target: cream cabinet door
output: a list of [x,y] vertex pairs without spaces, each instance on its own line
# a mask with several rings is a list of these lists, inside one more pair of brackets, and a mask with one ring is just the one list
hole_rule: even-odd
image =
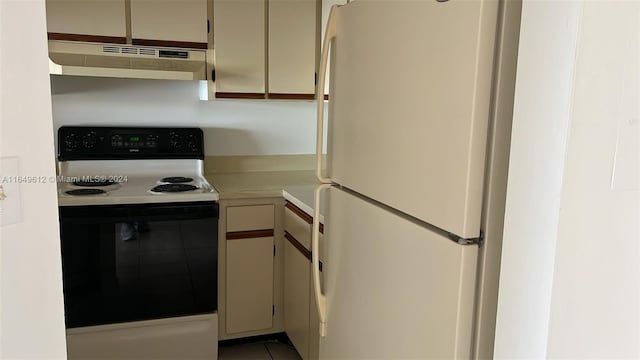
[[275,207],[271,204],[266,205],[232,206],[227,208],[226,231],[226,301],[226,333],[229,334],[273,328],[274,284],[274,225]]
[[[312,275],[311,252],[312,217],[306,214],[294,205],[287,202],[285,210],[285,272],[284,289],[285,331],[303,360],[318,359],[319,351],[319,323]],[[323,237],[321,233],[319,246],[320,252],[320,261],[323,262]]]
[[[85,35],[109,37],[116,37],[123,41],[111,41],[124,43],[126,40],[126,21],[125,0],[94,0],[88,1],[66,0],[46,0],[47,30],[55,40],[56,34],[79,35]],[[82,40],[78,38],[69,40]]]
[[131,0],[131,28],[133,44],[144,45],[159,45],[196,48],[206,49],[208,44],[207,35],[207,0]]
[[260,238],[252,238],[227,240],[226,263],[226,330],[229,334],[255,330],[268,329],[273,326],[273,274],[274,264],[273,259],[274,237],[262,237]]
[[287,238],[284,245],[285,249],[284,301],[285,331],[296,349],[303,359],[307,359],[309,354],[310,318],[310,292],[311,287],[310,278],[310,271],[311,269],[309,260],[295,247],[291,241]]
[[308,99],[313,99],[315,91],[316,51],[318,45],[317,36],[317,12],[318,2],[314,0],[269,0],[269,7],[269,98],[277,98],[279,94],[303,94],[310,95]]
[[266,75],[266,49],[265,42],[266,20],[265,16],[266,6],[266,0],[214,0],[214,14],[213,25],[214,33],[216,97],[239,97],[264,98]]

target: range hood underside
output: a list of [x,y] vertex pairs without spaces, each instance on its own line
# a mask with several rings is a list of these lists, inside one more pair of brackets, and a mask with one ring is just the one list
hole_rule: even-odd
[[[204,51],[180,50],[173,49],[168,51],[179,55],[179,57],[160,58],[157,54],[163,49],[146,48],[126,46],[121,47],[112,45],[62,42],[56,41],[49,41],[50,74],[127,78],[182,80],[206,80],[206,56]],[[142,52],[144,55],[137,55]]]

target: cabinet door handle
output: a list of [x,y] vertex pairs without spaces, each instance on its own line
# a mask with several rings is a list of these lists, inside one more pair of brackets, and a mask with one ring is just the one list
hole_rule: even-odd
[[322,153],[324,137],[324,92],[328,59],[329,51],[332,41],[336,35],[336,18],[335,14],[338,6],[333,4],[328,18],[323,45],[322,54],[319,69],[318,83],[316,89],[317,113],[317,130],[316,153],[316,176],[321,183],[332,183],[331,179],[322,175]]
[[316,188],[314,198],[314,207],[313,226],[311,243],[312,269],[312,277],[314,289],[314,293],[316,301],[319,318],[319,333],[321,337],[325,337],[327,332],[326,325],[327,304],[326,300],[326,296],[322,293],[320,281],[319,239],[320,235],[320,195],[323,190],[328,189],[333,185],[330,184],[321,184]]

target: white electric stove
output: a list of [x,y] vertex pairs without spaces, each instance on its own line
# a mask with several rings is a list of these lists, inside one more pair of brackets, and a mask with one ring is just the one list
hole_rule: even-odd
[[61,127],[58,132],[58,194],[68,355],[69,359],[106,358],[154,359],[159,358],[217,358],[217,299],[218,227],[219,216],[218,193],[203,175],[204,145],[202,130],[193,128]]
[[171,159],[137,160],[94,160],[64,161],[59,163],[58,190],[60,206],[67,206],[121,204],[176,202],[203,201],[217,201],[219,197],[217,191],[206,179],[203,174],[203,161],[198,159]]

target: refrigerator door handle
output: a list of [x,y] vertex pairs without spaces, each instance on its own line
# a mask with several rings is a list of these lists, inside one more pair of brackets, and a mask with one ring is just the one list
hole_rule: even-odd
[[326,321],[327,307],[326,296],[322,293],[320,281],[319,239],[320,235],[320,195],[322,191],[331,187],[331,184],[322,184],[317,187],[315,191],[314,202],[314,207],[313,226],[311,243],[312,265],[312,277],[315,297],[319,318],[319,333],[321,337],[326,337]]
[[324,138],[324,93],[329,52],[331,41],[336,35],[336,23],[335,16],[338,5],[333,5],[328,18],[322,49],[322,53],[318,73],[318,81],[316,90],[317,110],[317,129],[316,152],[316,176],[321,183],[332,183],[331,179],[326,177],[322,173],[322,154]]

